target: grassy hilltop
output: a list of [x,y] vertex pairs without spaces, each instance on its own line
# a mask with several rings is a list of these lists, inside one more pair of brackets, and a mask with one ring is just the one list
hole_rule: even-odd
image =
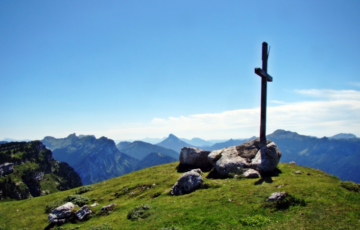
[[[89,198],[90,204],[97,202],[99,206],[90,208],[96,213],[88,220],[74,223],[69,222],[61,226],[50,226],[45,211],[46,206],[75,193],[79,188],[25,200],[0,202],[0,229],[43,229],[51,227],[55,229],[160,229],[164,228],[185,229],[252,229],[256,228],[269,229],[360,229],[360,198],[359,187],[355,184],[351,187],[345,186],[338,178],[315,169],[282,163],[278,165],[279,175],[260,179],[218,178],[214,179],[206,178],[209,173],[202,174],[206,186],[190,194],[178,196],[171,196],[167,193],[182,174],[176,171],[177,162],[148,168],[95,184],[92,190],[81,194]],[[285,191],[298,201],[306,202],[285,209],[277,208],[265,201],[271,193]],[[129,212],[138,206],[146,204],[152,207],[145,212],[144,218],[136,220],[131,220],[127,218]],[[116,202],[116,208],[110,213],[100,213],[100,207]]]

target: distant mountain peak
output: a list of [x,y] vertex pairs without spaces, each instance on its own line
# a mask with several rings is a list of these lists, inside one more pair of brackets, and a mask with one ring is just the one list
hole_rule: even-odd
[[74,134],[70,134],[67,138],[76,138],[76,136],[77,138],[76,133],[72,133]]
[[332,139],[346,139],[357,138],[356,135],[349,133],[340,133],[338,134],[337,134],[331,137],[328,138]]
[[173,134],[169,134],[168,138],[175,139],[180,139],[177,137]]
[[278,129],[276,130],[271,134],[277,134],[275,135],[284,134],[297,134],[299,133],[284,130],[282,129]]
[[173,134],[169,134],[168,138],[167,138],[161,142],[156,145],[161,146],[165,148],[171,149],[179,153],[180,153],[181,148],[186,146],[189,147],[193,147],[193,146],[183,141],[174,135]]

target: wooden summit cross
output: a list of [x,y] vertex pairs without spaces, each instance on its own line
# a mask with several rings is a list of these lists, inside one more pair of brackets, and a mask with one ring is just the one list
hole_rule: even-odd
[[264,41],[262,44],[262,69],[260,68],[255,68],[255,73],[261,77],[262,78],[261,85],[261,113],[260,134],[260,143],[262,146],[266,145],[266,107],[267,87],[267,81],[272,82],[273,78],[267,73],[267,62],[269,54],[268,48],[268,44]]

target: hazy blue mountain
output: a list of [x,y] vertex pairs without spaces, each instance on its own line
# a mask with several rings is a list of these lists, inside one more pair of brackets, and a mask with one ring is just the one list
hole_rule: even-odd
[[357,138],[354,134],[348,133],[340,133],[338,134],[337,134],[331,137],[328,138],[330,139],[346,139]]
[[222,149],[230,146],[234,146],[242,144],[248,141],[257,138],[255,137],[250,137],[252,138],[244,139],[231,139],[227,141],[219,143],[217,143],[209,147],[201,148],[200,146],[200,149],[207,150],[209,151]]
[[133,139],[119,140],[115,141],[116,143],[125,142],[129,142],[131,143],[135,141],[139,141],[146,142],[152,144],[156,144],[164,140],[165,139],[166,139],[165,137],[161,138],[151,138],[145,137],[147,138],[139,139]]
[[30,142],[13,142],[2,144],[0,146],[0,170],[0,200],[5,199],[15,199],[19,200],[48,194],[77,187],[82,185],[80,176],[66,163],[57,161],[52,157],[52,152],[48,149],[39,141],[32,141]]
[[146,142],[152,144],[156,144],[166,139],[165,137],[163,138],[145,138],[138,141],[141,141]]
[[281,130],[276,130],[275,132],[267,136],[268,138],[276,143],[282,153],[281,162],[287,162],[294,161],[299,165],[316,168],[337,176],[342,180],[350,180],[359,183],[360,181],[360,171],[359,167],[360,157],[360,138],[344,139],[330,139],[325,137],[321,138],[310,137],[293,132]]
[[202,147],[206,146],[207,147],[212,145],[215,143],[208,141],[204,140],[200,138],[192,138],[191,140],[183,138],[181,138],[179,139],[191,145],[196,146]]
[[9,143],[7,141],[0,141],[0,145],[1,144]]
[[196,147],[194,146],[189,144],[179,139],[179,138],[172,134],[170,134],[166,139],[159,143],[157,145],[165,148],[174,150],[175,151],[179,154],[180,154],[181,148],[186,146],[187,147]]
[[213,145],[217,143],[220,143],[225,142],[229,139],[212,139],[210,140],[206,140],[211,143],[213,143],[210,145]]
[[135,170],[139,170],[145,168],[163,164],[178,161],[178,159],[173,158],[169,156],[161,154],[161,153],[152,152],[142,159],[135,168]]
[[179,153],[175,152],[174,150],[165,148],[157,145],[152,145],[152,144],[140,141],[136,141],[132,143],[128,142],[120,142],[117,146],[117,147],[120,151],[125,153],[132,157],[139,160],[143,160],[147,155],[153,152],[168,156],[178,160],[179,158]]
[[117,149],[113,140],[103,137],[97,139],[93,136],[85,136],[77,137],[74,133],[65,138],[61,138],[59,139],[51,137],[45,137],[42,141],[48,148],[52,149],[54,158],[61,161],[66,162],[75,169],[75,170],[81,177],[83,184],[91,184],[122,175],[133,171],[138,162],[135,158],[131,157],[124,153],[122,153]]
[[117,144],[116,143],[116,147],[121,151],[121,149],[125,149],[126,148],[130,145],[132,144],[132,142],[126,141],[122,141]]
[[0,141],[11,142],[27,142],[32,140],[29,139],[17,139],[9,138],[5,138]]

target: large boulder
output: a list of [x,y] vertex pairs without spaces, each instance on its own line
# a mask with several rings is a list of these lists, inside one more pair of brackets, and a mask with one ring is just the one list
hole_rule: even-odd
[[201,187],[203,180],[200,174],[201,174],[201,170],[199,169],[195,169],[190,171],[183,174],[174,185],[171,190],[170,193],[172,195],[178,195],[190,193]]
[[220,175],[226,176],[230,173],[241,174],[245,171],[250,168],[255,170],[261,173],[268,173],[273,171],[276,167],[279,162],[281,155],[281,153],[275,143],[267,139],[267,145],[261,146],[259,138],[258,138],[237,146],[228,147],[220,150],[214,150],[208,155],[208,159],[213,166]]
[[48,216],[48,220],[52,223],[62,224],[67,222],[67,218],[69,218],[72,214],[72,212],[71,212],[74,208],[75,207],[73,203],[69,202],[62,205],[60,206],[51,211],[49,215]]
[[212,164],[209,162],[208,157],[210,151],[207,151],[203,150],[193,147],[183,147],[181,150],[179,159],[181,165],[185,165],[191,168],[200,168],[204,170],[208,170],[212,168]]

